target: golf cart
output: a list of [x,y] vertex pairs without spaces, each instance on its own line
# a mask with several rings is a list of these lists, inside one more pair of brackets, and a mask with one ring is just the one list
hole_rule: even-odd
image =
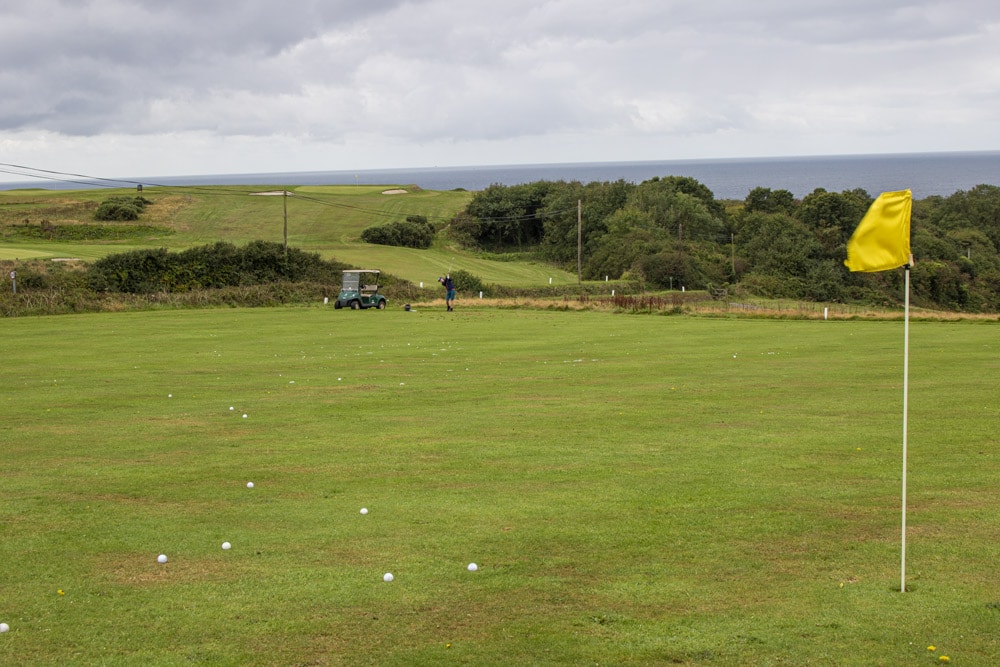
[[380,310],[385,309],[387,302],[386,297],[378,293],[380,270],[355,269],[343,270],[342,283],[342,288],[334,305],[336,309],[347,307],[355,310],[375,307]]

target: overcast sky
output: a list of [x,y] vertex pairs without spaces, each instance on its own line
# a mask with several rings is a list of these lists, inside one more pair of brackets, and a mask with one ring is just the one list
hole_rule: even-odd
[[[218,2],[207,0],[0,0],[0,162],[110,177],[569,162],[985,150],[1000,150],[1000,4],[975,0],[755,0],[310,0]],[[1,173],[2,180],[25,180]]]

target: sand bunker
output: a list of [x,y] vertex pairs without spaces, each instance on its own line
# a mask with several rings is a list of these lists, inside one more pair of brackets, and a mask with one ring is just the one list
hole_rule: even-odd
[[408,192],[403,189],[391,189],[389,190],[382,191],[382,195],[388,195],[405,194]]

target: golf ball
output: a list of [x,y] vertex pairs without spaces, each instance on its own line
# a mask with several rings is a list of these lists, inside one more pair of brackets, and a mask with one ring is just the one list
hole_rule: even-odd
[[391,582],[394,580],[394,576],[390,573],[385,573],[383,577],[383,581],[386,582]]
[[223,542],[221,546],[222,550],[228,550],[231,548],[231,544],[228,542]]
[[162,564],[162,563],[166,563],[168,560],[167,556],[165,554],[161,554],[157,557],[157,561]]
[[168,398],[172,398],[172,394],[168,394]]
[[230,406],[229,409],[230,411],[234,411],[234,406]]
[[478,570],[478,566],[475,562],[468,564],[467,569],[470,571],[476,571]]
[[243,419],[246,419],[248,416],[245,412],[242,416]]
[[8,632],[9,630],[9,625],[6,623],[0,623],[0,633]]
[[360,514],[365,515],[368,513],[368,509],[366,508],[361,508],[360,510]]
[[246,486],[251,489],[254,488],[254,484],[251,480],[250,482],[247,482]]

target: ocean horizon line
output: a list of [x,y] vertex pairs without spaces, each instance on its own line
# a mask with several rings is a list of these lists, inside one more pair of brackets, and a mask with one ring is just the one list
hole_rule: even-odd
[[[634,160],[606,160],[551,162],[526,162],[395,167],[369,167],[354,169],[314,169],[283,171],[219,172],[215,173],[164,175],[152,177],[133,177],[125,179],[108,179],[126,182],[151,182],[157,179],[193,178],[204,179],[213,177],[230,178],[283,175],[338,174],[395,173],[441,171],[480,171],[500,169],[572,168],[602,166],[614,167],[634,165],[639,166],[671,164],[705,164],[804,161],[880,158],[891,159],[936,157],[989,156],[1000,157],[1000,149],[992,150],[960,151],[919,151],[896,153],[861,153],[730,157],[698,158],[673,158]],[[398,183],[371,183],[368,185],[401,185]]]
[[510,186],[539,181],[615,182],[619,180],[639,182],[655,177],[684,176],[695,178],[721,199],[744,199],[754,187],[789,190],[798,198],[820,188],[832,191],[864,189],[870,193],[911,188],[915,197],[950,194],[981,184],[1000,184],[1000,150],[896,153],[669,159],[655,160],[507,164],[229,173],[111,178],[37,170],[40,174],[17,173],[36,180],[0,182],[0,190],[31,189],[79,189],[96,188],[209,186],[214,185],[412,185],[428,190],[481,190],[495,183]]

